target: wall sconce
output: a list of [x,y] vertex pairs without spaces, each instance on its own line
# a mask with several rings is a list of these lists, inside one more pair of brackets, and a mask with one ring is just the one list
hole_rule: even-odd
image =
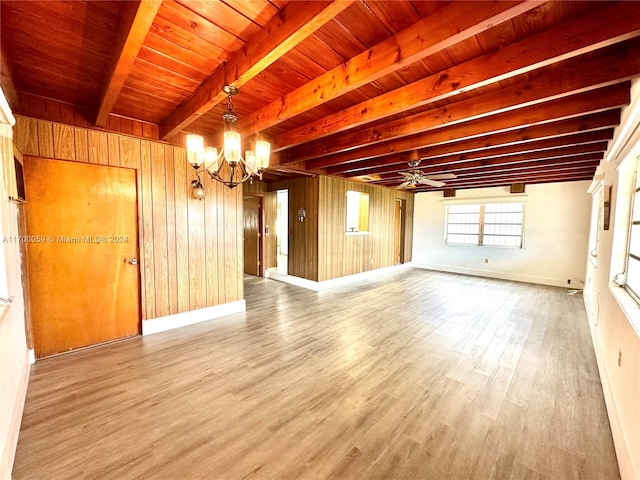
[[303,222],[304,222],[306,215],[306,210],[304,207],[300,207],[298,211],[298,221],[302,223]]

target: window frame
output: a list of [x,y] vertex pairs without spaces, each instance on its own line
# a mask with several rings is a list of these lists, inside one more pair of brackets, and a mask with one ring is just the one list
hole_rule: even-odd
[[[496,248],[516,249],[516,250],[525,248],[526,213],[528,196],[524,195],[514,195],[507,197],[498,197],[459,199],[446,199],[441,202],[445,208],[444,223],[444,245]],[[509,204],[517,203],[522,205],[521,219],[520,242],[519,246],[503,245],[488,245],[484,243],[485,229],[486,204]],[[449,233],[449,216],[450,212],[449,207],[460,205],[479,205],[478,243],[461,243],[448,241]]]
[[[346,194],[346,210],[345,235],[368,235],[370,230],[370,197],[369,193],[360,191],[347,189]],[[350,221],[354,219],[356,220],[357,226],[350,227]],[[353,210],[355,202],[352,201],[357,196],[357,206],[355,213]],[[363,218],[362,212],[363,200],[364,202],[366,211]],[[367,229],[359,229],[362,225]]]
[[631,252],[632,248],[633,230],[634,225],[640,226],[640,215],[637,215],[638,219],[634,221],[634,215],[639,212],[634,212],[636,205],[636,195],[640,201],[640,175],[637,174],[640,167],[640,156],[634,159],[635,166],[634,171],[630,204],[629,219],[627,227],[627,242],[625,254],[625,270],[623,288],[636,303],[640,306],[640,283],[629,286],[629,260],[632,259],[640,263],[640,256]]

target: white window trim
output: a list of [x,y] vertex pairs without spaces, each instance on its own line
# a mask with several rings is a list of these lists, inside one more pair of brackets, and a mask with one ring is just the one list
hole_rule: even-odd
[[[626,215],[626,223],[624,223],[624,232],[625,236],[624,249],[624,272],[614,272],[615,268],[612,261],[610,274],[611,278],[608,286],[611,293],[636,334],[640,337],[640,304],[632,294],[625,288],[626,278],[627,261],[630,244],[630,231],[632,219],[633,197],[635,194],[635,188],[638,165],[640,165],[640,140],[638,140],[635,145],[629,152],[626,159],[617,163],[616,169],[620,170],[622,162],[625,160],[634,162],[634,170],[635,174],[632,177],[631,197],[629,199],[629,210]],[[618,184],[618,195],[623,194],[629,195],[629,192],[623,193],[625,190]],[[621,255],[621,252],[612,251],[612,258],[617,255]],[[614,236],[618,233],[616,230],[617,223],[614,223]],[[622,203],[619,197],[617,200],[619,207]],[[620,281],[620,274],[624,280]],[[616,242],[614,238],[614,251]],[[619,225],[617,228],[623,228]]]
[[[443,241],[445,245],[456,247],[471,247],[492,248],[516,250],[524,250],[526,247],[526,238],[525,225],[527,213],[528,194],[512,194],[508,196],[456,198],[449,198],[441,200],[443,206],[446,207],[453,205],[465,205],[505,203],[521,203],[523,207],[522,216],[522,231],[520,236],[521,242],[521,246],[517,247],[494,245],[474,244],[452,243],[447,243],[448,225],[448,212],[445,208],[444,223],[444,236]],[[482,231],[480,231],[479,238],[482,238]],[[482,218],[479,226],[483,226]]]

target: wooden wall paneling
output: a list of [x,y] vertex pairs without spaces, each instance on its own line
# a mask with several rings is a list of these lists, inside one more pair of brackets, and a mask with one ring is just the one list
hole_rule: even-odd
[[[239,244],[236,228],[242,228],[241,225],[237,225],[235,214],[237,207],[237,197],[236,192],[242,192],[241,188],[231,189],[223,186],[223,195],[221,199],[224,205],[224,210],[225,266],[224,271],[225,297],[225,301],[230,302],[232,298],[236,298],[238,294],[238,283],[234,272],[238,267],[242,272],[242,261],[237,262],[238,246],[243,244],[241,239]],[[242,205],[242,199],[240,199],[240,205]]]
[[74,130],[72,126],[57,124],[52,124],[53,138],[53,157],[59,159],[72,160],[76,160]]
[[[340,239],[346,229],[346,190],[341,182],[335,182],[329,177],[321,176],[319,182],[318,250],[323,253],[319,261],[319,281],[343,276],[344,266],[343,262],[344,242],[335,240]],[[340,200],[344,192],[345,198],[344,206]]]
[[319,181],[317,177],[315,178],[305,178],[306,188],[308,189],[307,194],[308,203],[313,206],[312,212],[306,233],[309,246],[313,260],[311,267],[310,275],[317,281],[318,279],[318,262],[319,258],[318,249],[318,213],[319,191]]
[[39,156],[38,131],[37,120],[28,117],[16,116],[16,124],[14,128],[14,144],[21,153],[25,155],[30,155]]
[[61,122],[62,120],[61,109],[62,103],[58,102],[47,101],[44,106],[45,108],[45,118],[52,122]]
[[[381,218],[384,223],[382,229],[378,230],[378,237],[382,241],[376,242],[377,248],[375,255],[375,262],[381,261],[381,265],[389,266],[397,263],[394,257],[394,244],[395,230],[394,226],[396,194],[391,190],[379,190],[377,193],[380,198],[380,206],[382,210],[380,213]],[[380,267],[376,263],[375,268]]]
[[53,133],[53,124],[49,122],[45,121],[38,121],[38,145],[39,155],[43,157],[54,158]]
[[[332,203],[328,202],[330,195],[327,191],[329,187],[327,177],[322,176],[319,180],[319,202],[318,237],[318,246],[319,252],[326,252],[331,251],[328,245],[326,244],[327,240],[334,237],[332,230],[335,226],[335,222],[326,222],[325,220],[326,216],[330,214],[329,210]],[[333,274],[328,268],[331,264],[325,258],[319,260],[319,280],[322,280]]]
[[159,128],[157,125],[148,123],[142,123],[142,136],[145,138],[157,140],[159,139]]
[[225,280],[225,274],[227,266],[228,256],[228,248],[226,243],[225,230],[226,226],[224,222],[225,217],[224,190],[227,188],[218,182],[210,182],[214,195],[214,203],[218,218],[217,227],[218,259],[219,258],[216,275],[218,286],[218,295],[221,303],[225,303],[227,296],[227,286]]
[[[320,176],[319,220],[318,235],[319,280],[322,281],[394,265],[394,235],[395,203],[397,197],[407,200],[406,215],[404,219],[405,231],[405,260],[410,262],[413,214],[413,194],[345,180],[334,177]],[[369,233],[365,235],[346,235],[346,190],[352,190],[368,193],[370,197],[369,224]]]
[[140,252],[141,262],[140,268],[143,270],[141,286],[142,296],[143,299],[142,304],[143,319],[154,318],[157,316],[155,310],[155,274],[154,263],[155,259],[153,238],[154,238],[152,182],[151,142],[145,141],[141,143],[141,161],[140,165],[141,187],[139,194],[139,198],[142,204],[143,217],[139,221],[142,227],[142,248]]
[[392,236],[393,229],[389,228],[394,224],[387,225],[387,228],[380,228],[376,223],[376,219],[385,219],[390,218],[389,211],[389,206],[391,205],[389,192],[378,189],[367,189],[370,197],[370,210],[369,235],[367,235],[366,243],[368,247],[360,267],[362,272],[378,268],[382,265],[389,265],[389,240]]
[[109,153],[108,142],[108,136],[106,133],[90,130],[88,131],[89,153],[89,162],[99,164],[108,164]]
[[152,200],[153,234],[154,271],[155,287],[155,313],[156,317],[166,316],[170,314],[169,303],[168,263],[166,189],[166,146],[158,143],[151,143],[151,180]]
[[111,166],[120,166],[119,138],[118,136],[114,135],[107,135],[108,143],[108,164]]
[[188,242],[189,293],[190,305],[190,310],[200,309],[206,306],[206,297],[205,288],[206,284],[205,261],[204,248],[205,250],[204,233],[205,206],[203,202],[192,197],[190,188],[191,176],[186,174],[184,181],[187,188],[188,208],[188,230],[187,234]]
[[[290,274],[318,282],[318,222],[319,178],[307,178],[296,179],[289,194],[290,226],[289,255]],[[305,207],[307,213],[304,222],[298,222],[297,217],[297,212],[301,205]]]
[[190,296],[189,291],[190,287],[189,272],[189,254],[188,205],[190,201],[190,189],[188,185],[189,179],[187,169],[189,168],[184,151],[183,149],[179,154],[176,154],[174,161],[175,207],[175,236],[177,271],[177,282],[176,280],[178,310],[182,312],[190,310]]
[[60,122],[69,126],[75,125],[75,110],[73,106],[68,104],[60,104]]
[[43,118],[45,114],[45,101],[47,100],[42,97],[36,96],[25,92],[21,92],[20,96],[21,100],[20,105],[20,109],[18,113],[37,118]]
[[127,168],[131,168],[136,170],[140,169],[141,142],[140,140],[127,137],[119,137],[120,166]]
[[84,129],[73,128],[73,132],[74,142],[75,160],[80,162],[89,163],[89,154],[88,131]]
[[[235,207],[231,213],[235,218],[235,223],[236,243],[235,241],[236,252],[235,261],[237,270],[243,273],[243,264],[244,250],[242,246],[243,244],[243,212],[242,208],[243,204],[243,199],[242,188],[234,188],[235,198]],[[236,298],[244,298],[244,275],[236,276],[237,289]]]
[[207,301],[211,304],[224,303],[224,295],[220,298],[219,287],[219,263],[224,261],[224,257],[223,252],[219,252],[219,247],[224,245],[223,236],[218,228],[219,214],[218,206],[219,204],[219,198],[217,192],[216,182],[212,182],[205,178],[202,181],[205,186],[206,196],[204,200],[206,213],[205,220],[206,249],[205,253],[206,263],[206,285]]
[[167,147],[165,151],[166,159],[166,183],[165,187],[166,203],[166,216],[165,221],[167,236],[167,272],[168,294],[168,308],[169,314],[175,314],[179,312],[178,305],[177,274],[178,269],[176,251],[176,226],[175,177],[175,162],[177,157],[179,162],[187,161],[184,156],[180,156],[181,149],[174,147]]

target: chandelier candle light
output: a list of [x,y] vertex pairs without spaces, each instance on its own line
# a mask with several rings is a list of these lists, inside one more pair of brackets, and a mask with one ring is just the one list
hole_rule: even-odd
[[[204,170],[210,175],[211,179],[221,182],[229,188],[233,188],[240,184],[257,177],[261,180],[262,174],[269,165],[270,144],[263,140],[257,140],[255,150],[247,150],[243,159],[241,152],[241,137],[237,129],[238,116],[233,109],[232,97],[239,93],[239,89],[231,85],[226,85],[221,89],[227,96],[226,110],[223,114],[224,130],[223,146],[219,153],[216,147],[204,147],[203,137],[193,134],[187,134],[187,159],[196,172],[196,177],[191,183],[194,198],[203,199],[205,195],[204,187],[201,182],[199,174]],[[229,178],[223,177],[223,167],[226,162],[230,169]]]

